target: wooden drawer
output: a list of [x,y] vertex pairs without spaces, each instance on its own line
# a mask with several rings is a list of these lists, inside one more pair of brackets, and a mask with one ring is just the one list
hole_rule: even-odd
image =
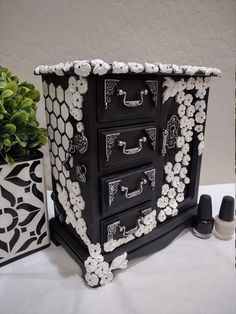
[[109,129],[99,130],[99,145],[100,153],[99,151],[100,161],[100,168],[117,165],[123,165],[123,164],[138,160],[151,160],[153,152],[156,148],[156,140],[157,130],[154,124],[145,124],[129,127],[122,127]]
[[103,177],[101,179],[101,203],[104,215],[111,214],[115,213],[141,203],[142,203],[151,199],[153,194],[153,190],[155,186],[156,171],[153,165],[136,168],[130,171],[126,171],[115,175]]
[[117,214],[110,217],[101,221],[101,242],[106,243],[104,246],[104,250],[108,252],[113,250],[118,247],[135,239],[145,235],[151,232],[156,226],[156,210],[152,208],[149,202],[130,209],[121,214]]
[[139,76],[122,78],[118,77],[109,77],[98,79],[98,98],[99,103],[98,114],[99,121],[114,121],[122,119],[122,120],[151,117],[157,105],[158,97],[158,81],[152,78],[144,78]]

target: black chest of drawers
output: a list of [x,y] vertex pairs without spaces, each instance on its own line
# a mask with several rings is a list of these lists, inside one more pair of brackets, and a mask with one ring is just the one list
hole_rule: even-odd
[[86,282],[93,287],[106,284],[113,278],[113,270],[126,268],[129,259],[147,254],[159,250],[171,242],[183,228],[190,227],[197,208],[197,195],[202,151],[204,147],[204,132],[206,116],[206,108],[209,91],[210,76],[220,76],[220,71],[214,68],[152,64],[121,63],[115,62],[111,65],[99,60],[70,62],[53,66],[40,66],[34,72],[42,75],[46,108],[52,170],[53,194],[55,209],[55,217],[51,221],[51,236],[55,243],[62,245],[81,266]]

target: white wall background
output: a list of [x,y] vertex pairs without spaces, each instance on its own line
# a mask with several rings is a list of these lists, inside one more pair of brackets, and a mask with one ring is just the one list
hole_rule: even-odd
[[[53,64],[70,60],[100,58],[109,62],[114,61],[159,61],[165,63],[203,65],[219,67],[223,72],[223,77],[212,79],[206,135],[206,148],[204,153],[201,180],[202,184],[234,182],[234,73],[236,53],[236,0],[230,0],[103,0],[0,0],[0,64],[8,67],[19,76],[34,83],[41,90],[40,78],[33,75],[34,68],[40,64]],[[42,99],[38,112],[38,116],[42,124],[45,125],[44,104]],[[49,171],[46,171],[49,185],[50,181]]]

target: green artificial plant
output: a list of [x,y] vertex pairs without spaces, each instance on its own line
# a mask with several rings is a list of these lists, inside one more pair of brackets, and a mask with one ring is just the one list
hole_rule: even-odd
[[37,107],[36,104],[40,99],[40,93],[33,85],[25,81],[20,83],[18,77],[12,75],[8,69],[0,66],[0,162],[4,160],[9,164],[13,164],[16,159],[25,157],[33,154],[43,145],[47,143],[47,136],[46,129],[40,128],[36,116]]

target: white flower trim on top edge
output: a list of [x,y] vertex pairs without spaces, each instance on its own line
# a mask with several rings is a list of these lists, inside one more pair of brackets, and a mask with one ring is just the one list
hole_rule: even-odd
[[[177,110],[180,120],[180,125],[181,135],[177,137],[177,141],[176,145],[179,149],[175,156],[175,163],[173,164],[168,161],[164,167],[165,177],[165,181],[162,187],[162,194],[157,201],[157,207],[161,209],[158,214],[157,219],[160,222],[165,221],[168,216],[174,216],[178,214],[177,206],[184,200],[184,193],[186,185],[190,183],[190,179],[187,177],[188,171],[187,166],[189,165],[191,158],[189,154],[190,147],[189,144],[193,138],[193,129],[199,133],[197,137],[199,141],[198,150],[198,155],[201,155],[204,149],[204,144],[203,123],[205,122],[206,116],[205,110],[207,105],[203,99],[206,94],[206,89],[209,88],[210,81],[209,77],[204,78],[200,77],[187,79],[187,81],[183,79],[176,81],[169,77],[166,77],[162,87],[166,87],[166,88],[163,94],[163,103],[167,101],[170,97],[175,97],[176,101],[179,105]],[[193,90],[196,89],[195,96],[200,99],[196,101],[194,105],[192,104],[193,100],[193,96],[186,91]],[[189,66],[186,70],[190,71]]]
[[[186,66],[171,64],[164,64],[155,62],[153,63],[145,63],[127,62],[129,63],[115,61],[111,64],[107,63],[100,59],[95,59],[90,61],[88,60],[83,60],[69,61],[65,63],[61,63],[54,65],[42,65],[38,66],[35,70],[35,74],[50,74],[54,73],[59,76],[63,76],[67,72],[71,71],[78,75],[83,77],[87,77],[91,73],[99,75],[105,75],[109,70],[113,73],[120,74],[126,73],[129,71],[135,73],[139,73],[143,72],[148,73],[161,73],[168,74],[173,73],[180,74],[193,75],[197,73],[202,74],[208,76],[212,75],[215,76],[221,76],[221,72],[218,68],[199,66],[192,66],[188,65]],[[203,97],[204,91],[200,89],[198,93],[199,96]],[[208,84],[206,80],[204,87],[206,88]]]

